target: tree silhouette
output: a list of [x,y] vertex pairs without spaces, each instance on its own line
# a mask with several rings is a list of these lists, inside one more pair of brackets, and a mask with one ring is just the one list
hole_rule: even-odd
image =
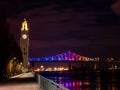
[[6,68],[7,66],[10,59],[10,58],[15,57],[19,59],[17,60],[22,60],[22,54],[20,48],[14,38],[12,34],[10,34],[9,29],[9,25],[6,21],[7,18],[6,17],[5,11],[3,8],[0,12],[0,78],[2,78],[2,79],[6,77],[6,71],[7,73]]

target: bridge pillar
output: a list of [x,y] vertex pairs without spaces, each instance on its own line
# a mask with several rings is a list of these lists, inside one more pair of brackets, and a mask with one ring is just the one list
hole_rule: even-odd
[[70,60],[68,63],[69,63],[69,70],[73,69],[72,68]]

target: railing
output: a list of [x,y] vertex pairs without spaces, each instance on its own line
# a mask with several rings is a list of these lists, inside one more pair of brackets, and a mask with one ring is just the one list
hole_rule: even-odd
[[51,80],[44,77],[40,75],[36,75],[38,76],[38,84],[39,84],[41,89],[44,90],[70,90],[66,88],[59,84],[58,84]]

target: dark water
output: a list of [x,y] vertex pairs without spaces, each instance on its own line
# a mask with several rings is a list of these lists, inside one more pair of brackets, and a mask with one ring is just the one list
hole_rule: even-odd
[[72,71],[68,72],[48,72],[40,73],[47,78],[48,78],[60,84],[61,84],[66,87],[70,89],[71,90],[120,90],[120,71]]

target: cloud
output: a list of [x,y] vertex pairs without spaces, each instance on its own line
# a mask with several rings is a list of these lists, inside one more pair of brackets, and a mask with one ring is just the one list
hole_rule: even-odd
[[[120,33],[119,32],[120,28],[119,23],[119,19],[110,9],[111,1],[105,2],[107,1],[102,0],[98,1],[84,1],[69,1],[69,4],[68,1],[53,1],[55,0],[46,2],[44,1],[32,1],[28,4],[27,5],[27,1],[20,3],[18,7],[15,9],[16,6],[10,9],[12,14],[11,13],[12,16],[8,18],[8,20],[10,24],[10,30],[17,36],[15,37],[19,39],[20,33],[21,23],[23,20],[23,18],[27,18],[29,26],[30,34],[30,49],[32,54],[41,55],[46,55],[58,53],[56,52],[60,50],[64,50],[71,48],[76,51],[79,51],[80,53],[84,52],[86,54],[91,54],[93,50],[94,55],[95,54],[99,52],[96,51],[101,51],[101,52],[106,50],[106,54],[107,53],[107,49],[106,48],[110,47],[115,49],[115,51],[117,47],[114,46],[120,45],[118,41],[120,37]],[[119,14],[119,3],[118,1],[113,4],[112,9],[118,16]],[[44,54],[40,53],[44,52]],[[108,53],[109,55],[109,50]]]
[[[28,18],[30,26],[30,37],[35,40],[45,40],[52,41],[50,40],[55,41],[61,39],[61,40],[64,39],[69,38],[64,35],[68,32],[76,31],[76,30],[80,31],[84,31],[86,27],[87,28],[90,28],[85,26],[92,25],[96,24],[95,19],[96,19],[96,15],[95,17],[94,12],[88,11],[82,11],[78,12],[76,11],[72,8],[63,8],[65,9],[61,12],[62,11],[57,11],[52,8],[54,8],[57,6],[54,4],[51,5],[49,5],[45,7],[40,8],[36,8],[23,12],[20,14],[19,13],[19,17],[23,17],[28,16]],[[74,38],[74,35],[73,36]]]
[[87,40],[80,40],[68,39],[64,39],[66,40],[51,41],[46,41],[34,40],[30,40],[30,48],[29,46],[30,52],[30,56],[33,57],[41,57],[45,56],[54,55],[65,52],[69,50],[72,50],[74,52],[79,53],[83,51],[82,49],[84,48],[88,48],[88,46],[90,42]]
[[12,18],[8,18],[7,21],[9,25],[10,32],[14,35],[17,40],[20,38],[20,34],[22,22],[23,20],[16,19]]
[[114,12],[118,15],[120,15],[120,0],[116,0],[112,5],[112,7],[111,7]]
[[51,41],[53,42],[49,41],[45,41],[35,40],[30,40],[30,49],[38,49],[52,47],[87,47],[89,43],[89,41],[87,40],[78,40],[70,39],[66,39],[68,40],[63,40]]

